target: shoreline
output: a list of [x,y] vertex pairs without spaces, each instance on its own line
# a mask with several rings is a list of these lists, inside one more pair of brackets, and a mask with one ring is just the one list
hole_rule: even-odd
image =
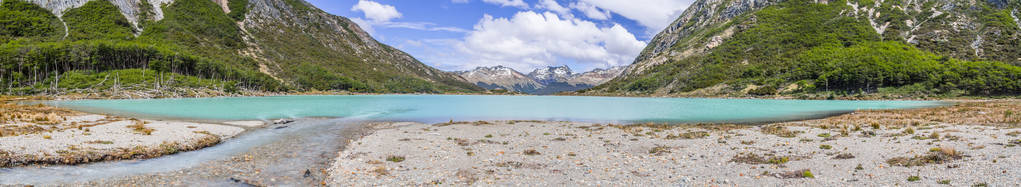
[[[937,131],[932,129],[942,130],[940,134],[944,137],[966,137],[977,132],[968,131],[971,128],[957,129],[944,129],[948,127],[969,127],[976,126],[982,128],[993,128],[985,130],[1000,132],[999,137],[1009,139],[998,139],[994,136],[993,140],[1002,142],[998,146],[1009,146],[1014,145],[1009,138],[1016,138],[1017,133],[1013,131],[1020,127],[1021,116],[1003,120],[1016,120],[1002,123],[991,120],[1002,120],[985,117],[975,116],[978,114],[991,116],[1004,115],[1005,110],[1009,111],[1013,109],[1021,108],[1021,103],[1010,100],[972,101],[956,101],[951,105],[930,108],[893,110],[878,110],[858,111],[833,115],[818,116],[810,119],[776,122],[758,125],[728,125],[724,123],[704,124],[669,124],[641,123],[622,125],[601,125],[601,129],[618,129],[622,131],[613,133],[601,132],[617,138],[624,137],[636,138],[651,137],[652,135],[640,135],[651,132],[662,139],[666,139],[672,135],[660,133],[667,131],[675,133],[670,141],[676,141],[678,137],[696,136],[691,140],[706,139],[705,145],[711,145],[719,147],[718,142],[714,143],[711,139],[729,139],[738,136],[749,136],[759,138],[756,142],[783,142],[780,136],[764,132],[775,127],[780,127],[778,131],[782,134],[783,129],[795,129],[787,132],[794,132],[801,131],[798,136],[809,136],[805,132],[812,133],[822,130],[826,130],[833,134],[844,133],[836,136],[840,140],[846,139],[857,141],[862,138],[855,133],[866,133],[870,128],[871,123],[879,123],[881,127],[872,131],[879,134],[881,138],[896,137],[908,137],[908,135],[896,135],[900,131],[910,128],[917,128],[920,136]],[[361,168],[353,173],[344,172],[348,165],[358,165],[358,162],[350,162],[351,154],[380,154],[385,151],[387,155],[397,153],[403,150],[419,150],[419,148],[403,148],[396,145],[417,141],[422,138],[417,137],[426,134],[453,134],[461,137],[447,136],[452,139],[440,139],[425,145],[432,145],[431,143],[454,140],[450,145],[436,145],[441,148],[452,148],[443,146],[459,146],[461,139],[467,140],[469,145],[473,146],[480,142],[484,144],[493,144],[493,142],[487,141],[485,136],[497,133],[481,133],[477,131],[496,130],[500,132],[524,131],[536,130],[531,128],[535,127],[539,130],[551,130],[555,132],[564,131],[576,131],[583,126],[591,127],[601,123],[593,123],[562,121],[555,122],[549,121],[494,121],[460,122],[449,124],[442,123],[434,124],[425,124],[412,122],[382,121],[361,121],[368,124],[366,129],[357,131],[364,131],[360,137],[338,137],[349,141],[340,144],[335,156],[329,158],[327,166],[328,170],[324,169],[322,177],[316,178],[321,180],[322,184],[353,184],[343,182],[347,179],[339,179],[346,177],[354,177],[355,181],[378,180],[382,177],[397,178],[406,174],[401,173],[414,170],[406,168],[399,170],[388,168],[391,162],[381,161],[386,158],[374,158],[368,161],[364,160],[360,161],[375,167],[382,162],[386,175],[375,175],[371,172],[381,172],[375,168]],[[241,129],[237,132],[231,131],[218,135],[216,141],[203,140],[196,143],[178,142],[174,145],[181,147],[164,146],[165,141],[158,144],[150,143],[148,147],[141,147],[144,149],[130,150],[138,146],[126,147],[129,149],[110,149],[114,150],[125,150],[137,152],[125,157],[115,157],[110,155],[123,155],[124,151],[111,151],[105,152],[92,150],[83,152],[90,154],[85,154],[77,159],[62,159],[75,162],[63,162],[58,159],[53,159],[58,157],[51,157],[38,163],[29,165],[44,165],[66,163],[70,164],[102,161],[123,160],[135,160],[159,157],[185,151],[197,150],[216,145],[226,139],[243,135],[255,131],[272,130],[267,128],[273,126],[279,127],[281,125],[271,125],[264,121],[249,121],[245,122],[220,122],[216,124],[203,122],[195,123],[204,127],[226,126]],[[71,116],[92,116],[92,121],[105,120],[103,126],[110,126],[114,129],[118,129],[118,133],[135,137],[162,136],[157,133],[166,132],[175,132],[175,130],[171,130],[156,128],[153,135],[141,135],[126,126],[135,124],[136,119],[126,119],[114,116],[97,115],[44,106],[38,105],[34,106],[26,106],[26,109],[35,109],[40,106],[44,113],[53,113],[49,110],[69,112],[60,115]],[[152,176],[171,181],[179,181],[186,177],[166,173],[164,174],[146,175],[130,177],[134,180],[126,181],[117,179],[111,180],[99,180],[102,182],[89,182],[93,184],[150,184],[137,179],[139,177]],[[515,171],[532,168],[520,166],[528,166],[527,159],[500,164],[499,168]],[[152,124],[150,128],[170,123],[194,123],[178,119],[169,121],[151,120],[139,120],[143,125]],[[630,143],[659,144],[669,144],[656,142],[660,139],[651,139],[645,140],[639,139],[638,141],[629,139],[614,143],[618,145],[626,145]],[[275,181],[268,181],[254,177],[242,180],[243,183],[260,184],[288,184]],[[538,139],[519,140],[536,145],[556,143],[566,141]],[[367,151],[358,151],[367,149],[364,147],[377,141],[365,141],[380,137],[376,136],[387,137],[377,142],[391,142],[391,144],[373,146]],[[810,145],[790,144],[792,141],[786,141],[784,145],[788,147],[794,147],[798,149],[817,149],[815,144]],[[38,141],[53,141],[53,139],[63,139],[58,136],[50,135],[52,139],[40,138],[41,134],[28,134]],[[64,131],[59,131],[55,133],[83,134],[85,130],[81,130],[74,128],[69,128]],[[855,124],[855,128],[861,128],[866,130],[855,130],[848,133],[839,132],[838,128],[849,129],[851,124]],[[606,142],[592,141],[578,146],[606,145]],[[681,151],[672,149],[684,147],[688,144],[678,144],[671,147],[671,152],[677,153],[690,151]],[[437,170],[425,170],[431,172],[451,172],[464,174],[464,172],[444,170],[441,168]],[[774,168],[769,172],[781,172],[775,168],[787,168],[780,165],[764,165]],[[385,180],[392,183],[382,183],[386,184],[413,184],[411,183],[403,183],[399,180]],[[966,150],[972,147],[957,145],[952,147],[956,150]],[[0,136],[0,150],[3,150],[3,142],[11,137]],[[613,156],[606,153],[592,153],[592,156],[601,157]],[[642,150],[634,148],[637,152],[651,151],[652,147],[645,146]],[[911,153],[921,153],[926,151],[915,146]],[[619,183],[622,181],[610,180],[608,184],[637,184],[635,183]],[[476,128],[474,132],[457,132],[457,128],[462,130]],[[561,181],[561,184],[597,184],[595,183],[574,183]],[[539,150],[539,155],[548,155],[549,150]],[[504,151],[499,155],[523,154]],[[625,129],[643,129],[636,134]],[[456,181],[460,180],[447,176],[442,180]],[[514,183],[502,183],[498,180],[493,180],[494,184],[516,184]],[[653,173],[647,173],[637,176],[658,176]],[[782,179],[780,184],[790,184],[788,179]],[[652,157],[644,155],[634,159],[647,159]],[[566,140],[572,140],[578,136],[562,137]],[[758,129],[759,135],[754,131],[746,132],[750,128]],[[206,136],[214,136],[203,133],[197,133],[190,131],[191,133]],[[471,148],[477,150],[473,154],[479,155],[481,148]],[[613,176],[625,176],[630,174],[624,173],[622,174],[613,174]],[[582,130],[566,134],[582,134]],[[677,130],[704,129],[695,131],[679,131]],[[725,152],[729,150],[715,150],[709,152]],[[776,151],[757,154],[777,154]],[[478,177],[485,176],[474,172],[473,176]],[[436,157],[453,156],[451,155],[431,155]],[[395,133],[396,129],[402,130],[406,133]],[[175,151],[160,152],[162,150],[169,150],[165,148],[170,148]],[[567,153],[563,153],[557,157],[565,158]],[[189,168],[183,170],[192,171],[200,168]],[[930,146],[930,148],[942,148],[942,144],[938,146]],[[703,183],[707,184],[733,184],[731,183]],[[118,126],[110,125],[110,123],[122,123]],[[100,129],[93,129],[92,133],[98,133]],[[734,141],[726,140],[730,145],[734,145]],[[406,134],[414,131],[422,131],[415,134]],[[536,136],[543,133],[538,132],[530,134]],[[267,174],[255,175],[256,176],[269,177]],[[367,175],[358,172],[368,172],[373,175]],[[953,133],[953,136],[945,136],[948,132]],[[835,147],[842,147],[842,144],[834,144]],[[928,122],[917,122],[918,118]],[[760,164],[752,164],[756,167],[764,166]],[[856,183],[833,183],[837,184],[858,184]],[[522,158],[531,158],[531,155],[526,155]],[[21,163],[32,163],[27,161],[17,161]],[[933,121],[941,121],[932,126]],[[346,133],[354,133],[355,130],[350,130]],[[97,142],[102,146],[106,142]],[[758,177],[770,177],[765,174]],[[819,183],[800,183],[804,184],[821,184]],[[824,138],[820,141],[831,141]],[[936,142],[943,141],[943,139],[937,139]],[[1005,162],[1013,164],[1013,160]],[[8,160],[15,157],[7,156]],[[176,132],[187,132],[180,130],[176,130]],[[731,155],[716,155],[726,157]],[[567,169],[557,169],[562,172]],[[870,138],[865,141],[873,142]],[[817,167],[810,163],[808,166]],[[526,123],[530,127],[523,127]],[[912,154],[905,154],[909,158]],[[493,165],[475,167],[489,167]],[[564,147],[565,150],[573,147]],[[401,162],[392,162],[399,165]],[[46,134],[55,132],[42,132]],[[237,155],[223,155],[227,156],[239,156]],[[716,168],[720,170],[729,168]],[[414,183],[418,185],[427,183]],[[689,134],[697,131],[697,134]],[[522,151],[515,147],[516,151]],[[260,159],[257,155],[254,159]],[[724,177],[726,180],[733,179]],[[454,175],[454,177],[465,177]],[[19,135],[14,137],[27,136]],[[1014,159],[1012,156],[1007,159]],[[116,119],[106,119],[108,117]],[[707,132],[705,136],[702,132]],[[450,154],[455,152],[445,152]],[[500,176],[498,171],[496,176]],[[689,178],[689,182],[694,180]],[[680,138],[685,140],[689,138]]]
[[644,124],[621,125],[577,122],[524,121],[486,121],[428,124],[412,122],[376,122],[372,134],[352,142],[348,149],[342,151],[329,171],[331,185],[430,185],[443,184],[466,185],[787,185],[936,185],[947,184],[955,186],[986,185],[1000,186],[1021,185],[1016,179],[1021,176],[1021,155],[1014,154],[1021,150],[1021,116],[1013,112],[1021,107],[1021,102],[973,102],[943,107],[918,109],[864,111],[818,119],[787,122],[756,126],[740,125],[678,125]]
[[[119,97],[115,95],[107,96],[94,96],[95,94],[87,94],[77,93],[71,94],[49,95],[45,94],[37,95],[26,95],[22,97],[37,97],[50,98],[46,100],[76,100],[99,99],[158,99],[181,98],[205,98],[228,97],[252,97],[285,96],[318,95],[326,96],[349,95],[493,95],[516,96],[539,96],[612,97],[637,98],[688,98],[692,99],[699,98],[728,99],[762,99],[785,100],[847,100],[851,101],[860,100],[914,101],[975,101],[1016,100],[1021,99],[1019,96],[956,96],[952,97],[932,96],[895,96],[897,97],[875,95],[849,96],[843,96],[832,98],[828,98],[824,96],[810,96],[802,98],[797,95],[784,94],[763,96],[743,95],[738,96],[728,95],[662,95],[648,94],[644,95],[612,94],[583,94],[571,92],[567,92],[545,95],[519,94],[491,93],[379,93],[371,93],[340,91],[315,91],[281,92],[244,91],[241,93],[229,93],[198,95],[179,96],[169,97],[161,96],[139,97]],[[126,91],[130,96],[131,91]]]

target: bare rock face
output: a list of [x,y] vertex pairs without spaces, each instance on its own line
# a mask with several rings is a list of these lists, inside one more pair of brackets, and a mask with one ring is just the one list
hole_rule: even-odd
[[[255,55],[260,57],[269,72],[285,72],[288,67],[311,61],[319,61],[324,59],[313,57],[332,56],[346,62],[363,64],[365,68],[351,71],[368,72],[375,71],[405,75],[431,82],[469,89],[478,89],[459,76],[427,66],[408,54],[395,48],[378,42],[351,20],[346,18],[329,14],[304,1],[296,0],[249,0],[249,10],[240,25],[246,33],[250,46],[258,48]],[[338,68],[347,68],[343,62],[321,64],[325,66],[334,66]],[[311,50],[293,50],[294,46],[303,46]]]
[[[1019,47],[1016,42],[1021,26],[1020,12],[1021,3],[1007,0],[992,0],[962,1],[948,0],[872,1],[848,0],[843,2],[846,6],[842,15],[868,22],[875,32],[881,35],[884,40],[902,40],[921,48],[956,58],[974,60],[996,60],[1021,65],[1021,51],[1013,49]],[[724,43],[735,32],[740,32],[746,27],[754,26],[755,17],[751,14],[748,23],[731,23],[735,17],[756,12],[757,10],[789,0],[698,0],[691,5],[678,19],[654,37],[643,51],[621,76],[633,76],[643,73],[652,67],[670,61],[707,53],[713,48]],[[1013,28],[991,27],[982,17],[989,11],[995,12],[1002,11],[1008,14],[1017,27]],[[831,4],[829,0],[814,0],[820,4]],[[710,35],[709,30],[725,30]],[[984,6],[993,9],[985,12]]]
[[621,74],[626,67],[620,66],[604,69],[597,68],[591,71],[573,75],[567,83],[574,85],[599,85],[606,82],[611,80]]
[[[775,45],[762,43],[748,44],[747,36],[769,36],[762,33],[751,33],[774,27],[766,24],[783,24],[773,20],[766,20],[766,15],[781,13],[773,11],[759,13],[765,8],[794,8],[803,10],[815,6],[824,6],[831,9],[825,16],[831,20],[846,20],[863,29],[852,31],[861,36],[868,36],[870,41],[900,41],[922,50],[951,58],[972,61],[996,61],[1021,66],[1021,26],[1021,1],[1008,0],[782,0],[697,0],[679,17],[653,38],[639,56],[621,75],[600,87],[582,92],[594,94],[685,94],[700,89],[731,88],[740,86],[728,85],[716,80],[731,80],[730,77],[716,77],[703,83],[699,76],[712,74],[708,68],[718,64],[704,63],[730,63],[751,67],[762,65],[760,61],[763,56],[755,56],[744,58],[727,58],[727,62],[714,62],[700,57],[715,58],[714,52],[727,51],[722,56],[741,53],[739,47],[746,52],[772,47],[754,45]],[[732,40],[734,36],[742,36],[742,40]],[[796,35],[800,31],[792,30]]]
[[[151,6],[150,10],[152,10],[153,15],[152,19],[155,21],[162,20],[163,16],[162,6],[173,3],[173,0],[108,0],[117,7],[124,16],[137,30],[139,20],[144,19],[139,17],[144,9],[140,6],[144,5],[142,1]],[[92,0],[26,0],[48,10],[58,17],[62,17],[64,12],[68,10],[80,7]],[[225,13],[229,13],[228,0],[211,0],[221,6]]]
[[530,77],[519,72],[511,68],[502,66],[495,66],[493,67],[478,67],[469,71],[458,71],[457,74],[469,81],[487,89],[503,89],[513,91],[524,92],[537,89],[541,89],[545,86]]
[[542,68],[537,69],[527,74],[534,79],[544,84],[548,84],[556,82],[565,82],[572,78],[573,74],[574,75],[570,68],[565,65],[565,66],[550,67]]
[[618,76],[625,68],[621,66],[604,69],[598,68],[587,72],[579,73],[573,73],[569,67],[565,66],[553,66],[535,69],[527,75],[521,73],[511,68],[502,66],[497,66],[493,67],[479,67],[472,70],[454,72],[462,77],[486,89],[501,89],[526,93],[544,95],[567,91],[574,91],[589,88],[606,82]]
[[[244,17],[238,18],[232,17],[241,31],[240,36],[248,49],[240,49],[237,55],[252,58],[256,61],[260,71],[285,84],[294,84],[298,65],[307,63],[335,72],[340,76],[355,79],[361,82],[369,82],[379,90],[391,85],[410,87],[424,85],[431,87],[420,90],[447,90],[478,91],[483,90],[471,84],[459,76],[427,66],[403,51],[378,42],[349,19],[327,13],[302,0],[249,0],[245,10]],[[164,17],[163,7],[174,5],[175,0],[106,0],[115,5],[125,17],[135,28],[136,36],[142,33],[139,24],[140,20],[161,21]],[[59,18],[68,10],[83,6],[91,0],[27,0],[50,11]],[[229,7],[229,0],[210,0],[226,14],[232,12]],[[153,7],[140,7],[147,5]]]
[[726,36],[717,37],[711,36],[706,37],[702,36],[693,36],[711,27],[716,27],[731,20],[733,18],[752,11],[783,1],[784,0],[698,0],[691,5],[680,17],[653,38],[645,49],[637,58],[634,63],[626,69],[624,75],[629,75],[643,72],[651,67],[662,63],[666,61],[667,56],[676,57],[684,57],[696,54],[702,53],[702,51],[697,51],[677,50],[678,43],[690,47],[705,46],[706,43],[712,43],[721,42]]

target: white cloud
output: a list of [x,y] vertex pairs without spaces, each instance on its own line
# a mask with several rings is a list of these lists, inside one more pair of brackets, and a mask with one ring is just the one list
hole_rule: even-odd
[[468,0],[451,0],[452,3],[467,3],[470,1]]
[[606,20],[610,18],[611,17],[611,13],[607,10],[601,10],[598,8],[590,4],[582,2],[576,2],[569,5],[572,9],[576,9],[580,11],[585,14],[587,18],[598,20]]
[[507,6],[516,7],[524,9],[528,9],[529,5],[522,0],[482,0],[482,1],[487,3],[494,4],[502,6]]
[[386,22],[393,19],[401,17],[403,15],[399,12],[398,12],[394,6],[382,4],[373,1],[367,0],[359,0],[359,2],[351,8],[351,11],[360,11],[364,13],[365,17],[373,21],[378,22]]
[[644,47],[645,43],[636,39],[634,35],[619,25],[600,27],[593,22],[577,19],[563,19],[553,12],[540,13],[527,11],[519,12],[510,18],[497,18],[486,14],[461,41],[447,43],[460,54],[452,55],[450,51],[438,56],[424,58],[443,68],[468,69],[478,66],[502,65],[521,70],[529,70],[547,65],[562,64],[566,61],[591,67],[600,67],[628,65]]
[[537,3],[535,7],[545,9],[550,11],[555,12],[561,16],[568,17],[573,17],[573,15],[571,15],[571,9],[562,6],[555,0],[540,0],[538,4]]
[[634,20],[646,27],[649,31],[658,32],[663,29],[678,17],[691,4],[693,0],[578,0],[581,2],[587,3],[599,8],[613,12],[629,19]]
[[374,25],[389,28],[401,28],[418,30],[429,31],[441,31],[456,32],[465,33],[470,31],[465,29],[454,27],[437,27],[435,23],[425,22],[377,22],[372,24]]

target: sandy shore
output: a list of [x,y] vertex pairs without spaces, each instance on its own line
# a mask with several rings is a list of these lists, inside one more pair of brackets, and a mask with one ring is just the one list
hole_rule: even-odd
[[485,185],[769,185],[822,186],[890,186],[894,185],[931,186],[947,184],[955,186],[987,185],[996,186],[1021,186],[1021,125],[1017,122],[1021,115],[1014,114],[1021,104],[1009,102],[978,102],[938,108],[896,111],[865,111],[823,119],[756,126],[726,125],[616,125],[569,122],[513,121],[466,122],[451,124],[429,124],[398,122],[375,124],[377,130],[370,135],[353,142],[341,152],[329,171],[331,184],[340,186],[456,184]]

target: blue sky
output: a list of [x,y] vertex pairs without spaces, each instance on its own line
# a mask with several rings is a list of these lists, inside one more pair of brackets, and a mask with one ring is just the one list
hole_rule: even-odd
[[407,52],[421,61],[436,68],[449,71],[471,69],[475,67],[501,65],[510,67],[526,73],[538,67],[567,65],[577,72],[613,66],[624,66],[629,65],[651,38],[677,18],[693,0],[338,0],[307,0],[312,4],[330,13],[352,19],[379,41]]

